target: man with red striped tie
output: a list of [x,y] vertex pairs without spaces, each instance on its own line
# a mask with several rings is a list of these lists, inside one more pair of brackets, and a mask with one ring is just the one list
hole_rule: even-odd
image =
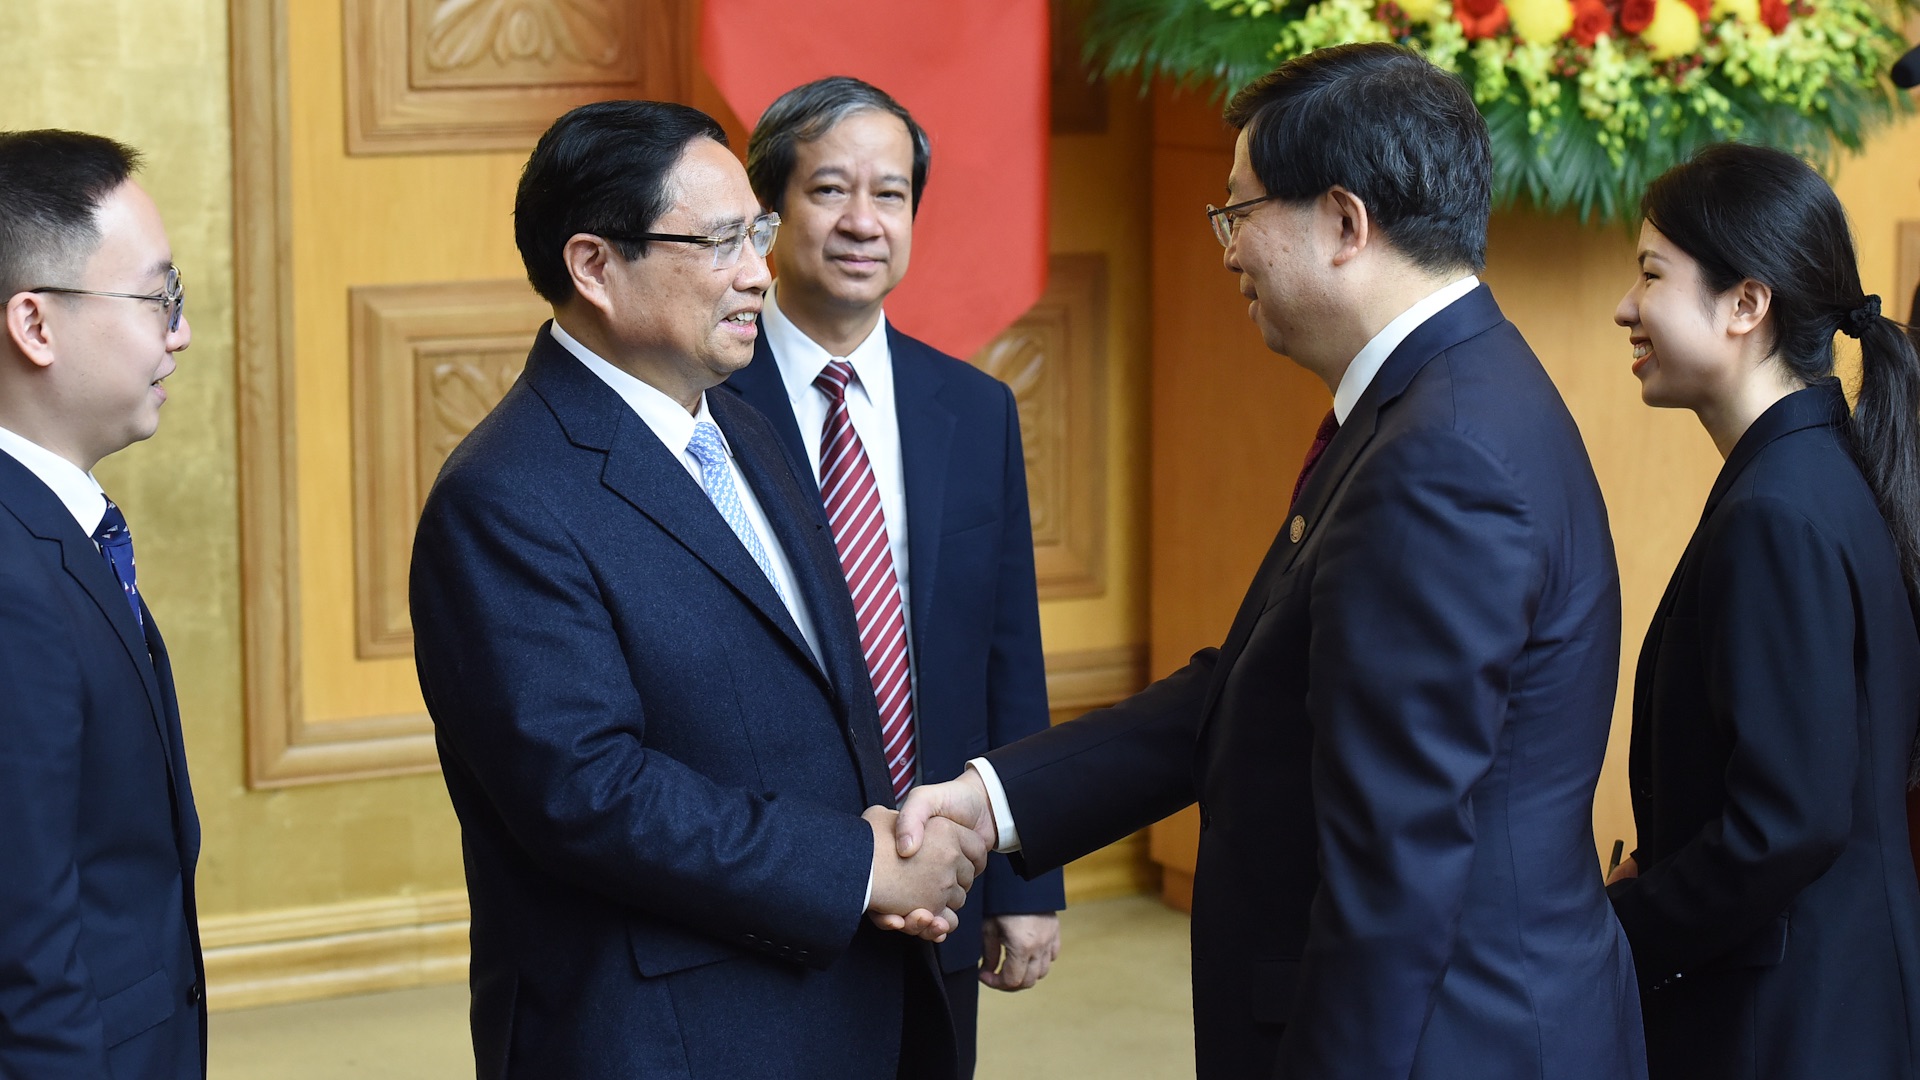
[[[958,774],[968,758],[1047,727],[1048,717],[1023,457],[1013,395],[1003,383],[893,328],[882,305],[908,268],[914,218],[928,173],[928,138],[908,112],[882,91],[856,79],[836,76],[783,94],[762,116],[749,142],[748,173],[761,203],[782,215],[783,239],[770,258],[778,279],[766,296],[754,361],[724,384],[768,416],[809,486],[818,486],[855,604],[896,799],[921,777],[942,780]],[[1059,872],[1024,881],[996,856],[940,951],[965,1076],[971,1075],[979,982],[1004,991],[1028,988],[1044,975],[1059,949],[1057,910],[1064,904]]]

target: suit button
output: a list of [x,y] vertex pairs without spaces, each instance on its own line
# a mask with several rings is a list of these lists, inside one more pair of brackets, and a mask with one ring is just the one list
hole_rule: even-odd
[[203,987],[201,983],[195,982],[190,987],[187,993],[187,1001],[189,1005],[196,1006],[200,1005],[204,997]]
[[1200,806],[1200,826],[1203,831],[1210,828],[1211,816],[1209,808],[1204,805]]

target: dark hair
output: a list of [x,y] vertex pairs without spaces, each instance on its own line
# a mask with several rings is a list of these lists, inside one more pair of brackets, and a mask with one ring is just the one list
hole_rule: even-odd
[[[542,135],[521,174],[514,205],[514,238],[533,289],[552,304],[565,304],[576,294],[563,255],[566,243],[574,234],[631,234],[647,232],[671,207],[667,178],[693,141],[705,137],[725,146],[728,140],[722,127],[707,114],[682,104],[646,101],[604,101],[581,106],[563,115]],[[639,258],[646,250],[646,243],[609,240],[625,259]]]
[[904,123],[913,147],[912,179],[912,210],[917,213],[930,165],[930,139],[905,108],[883,91],[859,79],[846,76],[833,76],[810,82],[780,95],[762,114],[749,138],[746,168],[754,191],[765,207],[779,212],[795,165],[797,143],[820,139],[839,123],[858,112],[875,111],[894,116]]
[[96,217],[98,206],[140,166],[139,152],[113,140],[88,133],[50,129],[0,133],[0,301],[32,286],[67,283],[55,279],[74,272],[93,252],[101,239]]
[[1749,145],[1715,144],[1653,181],[1641,200],[1644,219],[1699,264],[1704,287],[1717,296],[1749,278],[1770,288],[1771,354],[1802,382],[1833,377],[1835,333],[1844,331],[1861,339],[1862,382],[1850,425],[1855,454],[1895,538],[1907,586],[1920,594],[1920,362],[1901,325],[1879,314],[1879,299],[1864,294],[1846,215],[1830,186],[1809,165],[1784,152]]
[[[1881,315],[1879,298],[1864,294],[1846,215],[1830,186],[1809,165],[1786,153],[1756,146],[1716,143],[1654,180],[1641,199],[1644,219],[1699,264],[1704,288],[1716,296],[1750,279],[1770,288],[1771,354],[1802,382],[1813,383],[1834,376],[1834,334],[1843,331],[1861,340],[1862,382],[1849,426],[1853,452],[1896,542],[1902,574],[1911,595],[1920,597],[1920,359],[1901,325]],[[1909,784],[1920,781],[1920,749],[1918,745]]]
[[1289,61],[1235,94],[1226,111],[1226,122],[1247,132],[1250,165],[1268,195],[1298,204],[1339,185],[1357,196],[1393,247],[1429,272],[1484,269],[1487,225],[1491,206],[1491,154],[1487,126],[1464,85],[1414,52],[1384,42],[1329,47]]

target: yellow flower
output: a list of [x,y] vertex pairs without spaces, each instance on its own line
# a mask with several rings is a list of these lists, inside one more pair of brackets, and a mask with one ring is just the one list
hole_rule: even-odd
[[1702,39],[1699,18],[1694,9],[1684,0],[1657,0],[1653,18],[1641,35],[1654,59],[1665,60],[1693,53],[1701,47]]
[[1734,17],[1750,25],[1760,23],[1760,11],[1759,0],[1715,0],[1711,13],[1715,18]]
[[1553,44],[1566,35],[1573,25],[1574,12],[1571,0],[1506,0],[1512,29],[1522,41],[1534,44]]
[[1396,4],[1411,22],[1431,24],[1437,16],[1440,0],[1395,0]]

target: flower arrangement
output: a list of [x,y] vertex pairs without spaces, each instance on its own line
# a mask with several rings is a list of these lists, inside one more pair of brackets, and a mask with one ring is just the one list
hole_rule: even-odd
[[1342,42],[1391,41],[1413,48],[1466,82],[1488,122],[1494,151],[1496,206],[1528,201],[1543,210],[1625,221],[1636,217],[1639,194],[1649,180],[1708,142],[1732,140],[1775,146],[1830,168],[1837,148],[1858,150],[1874,128],[1912,105],[1886,80],[1886,71],[1907,46],[1898,26],[1915,0],[1099,0],[1088,26],[1088,48],[1109,74],[1140,73],[1230,93],[1286,59]]

